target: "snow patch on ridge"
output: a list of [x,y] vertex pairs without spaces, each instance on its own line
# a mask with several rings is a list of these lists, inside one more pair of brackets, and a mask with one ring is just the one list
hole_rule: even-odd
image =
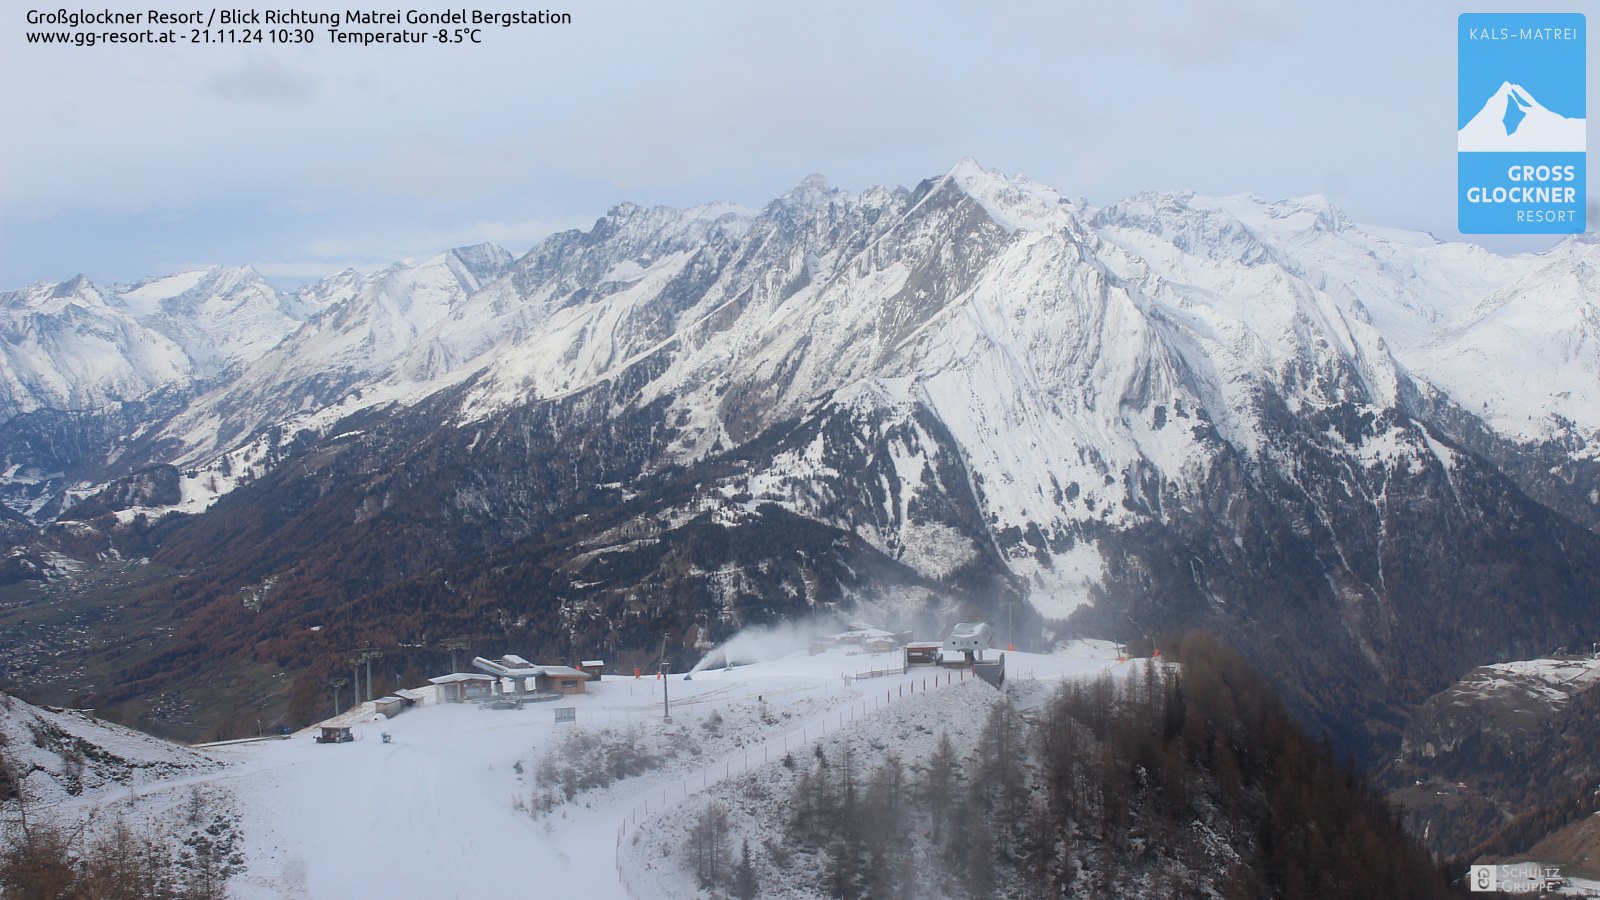
[[1049,566],[1036,565],[1018,566],[1032,586],[1027,598],[1046,619],[1065,619],[1082,606],[1092,605],[1094,601],[1094,590],[1103,586],[1106,572],[1105,563],[1097,541],[1092,539],[1078,539],[1066,553],[1051,554]]

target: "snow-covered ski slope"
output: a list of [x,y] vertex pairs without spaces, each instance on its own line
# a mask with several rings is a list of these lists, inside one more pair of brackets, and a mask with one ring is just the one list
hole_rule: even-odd
[[[248,856],[248,870],[229,885],[238,898],[322,897],[450,898],[491,896],[516,887],[589,899],[655,895],[652,885],[671,871],[629,869],[630,854],[618,852],[626,835],[673,820],[666,812],[724,778],[779,761],[842,729],[878,731],[895,740],[899,715],[924,699],[937,696],[941,718],[963,709],[971,720],[952,724],[975,734],[997,692],[959,670],[914,667],[905,673],[854,679],[854,673],[898,667],[899,654],[852,654],[841,650],[696,673],[690,682],[675,674],[668,679],[673,725],[662,724],[661,681],[608,676],[585,694],[508,711],[428,701],[389,720],[359,711],[344,715],[358,739],[348,744],[317,745],[309,728],[287,740],[213,747],[204,752],[227,764],[219,770],[173,782],[174,792],[209,783],[236,800]],[[585,792],[537,817],[528,810],[542,759],[560,753],[563,740],[579,730],[625,732],[632,725],[646,742],[666,732],[680,752],[656,770]],[[1007,653],[1009,680],[1051,681],[1133,669],[1138,663],[1118,663],[1109,643],[1080,643],[1053,655]],[[557,707],[575,708],[577,724],[555,724]]]

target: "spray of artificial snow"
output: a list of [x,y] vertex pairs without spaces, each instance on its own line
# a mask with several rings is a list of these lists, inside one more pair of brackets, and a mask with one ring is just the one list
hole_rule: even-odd
[[776,660],[806,650],[811,639],[821,631],[820,623],[812,620],[806,621],[747,627],[724,642],[712,648],[691,670],[691,674],[705,669]]

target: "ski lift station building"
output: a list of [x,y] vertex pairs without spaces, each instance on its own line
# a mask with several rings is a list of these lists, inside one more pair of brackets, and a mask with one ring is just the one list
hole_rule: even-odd
[[570,666],[558,665],[536,665],[519,656],[508,654],[494,660],[478,657],[473,660],[473,666],[491,676],[498,692],[503,692],[508,682],[512,693],[532,692],[566,694],[585,693],[588,674]]
[[960,652],[982,659],[983,651],[992,645],[992,627],[986,623],[959,623],[952,628],[945,640],[943,649],[947,651]]

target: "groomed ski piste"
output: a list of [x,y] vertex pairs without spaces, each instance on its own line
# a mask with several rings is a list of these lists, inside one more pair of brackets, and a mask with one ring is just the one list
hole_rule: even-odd
[[[804,650],[765,662],[668,675],[671,724],[663,722],[662,681],[653,676],[606,676],[583,693],[512,709],[486,709],[472,703],[444,703],[429,686],[422,703],[388,720],[365,703],[319,725],[350,725],[355,740],[341,744],[316,744],[314,726],[284,739],[214,745],[201,751],[224,765],[75,800],[128,818],[178,806],[199,787],[237,812],[247,868],[228,884],[236,898],[315,897],[463,898],[493,896],[515,887],[584,898],[690,897],[701,894],[682,858],[662,857],[653,836],[677,841],[707,797],[739,776],[775,777],[783,757],[842,739],[895,750],[910,763],[930,752],[941,731],[948,731],[958,750],[970,751],[999,692],[963,669],[902,665],[900,651],[878,654],[832,649],[812,656]],[[1061,679],[1088,678],[1105,671],[1124,678],[1142,662],[1119,662],[1112,643],[1080,640],[1050,654],[1006,653],[1007,687],[1018,706],[1040,702]],[[570,799],[538,775],[574,774],[566,755],[627,736],[656,750],[656,767],[605,786],[577,790]],[[572,708],[576,722],[557,724],[555,708]],[[540,808],[540,792],[554,805]]]

